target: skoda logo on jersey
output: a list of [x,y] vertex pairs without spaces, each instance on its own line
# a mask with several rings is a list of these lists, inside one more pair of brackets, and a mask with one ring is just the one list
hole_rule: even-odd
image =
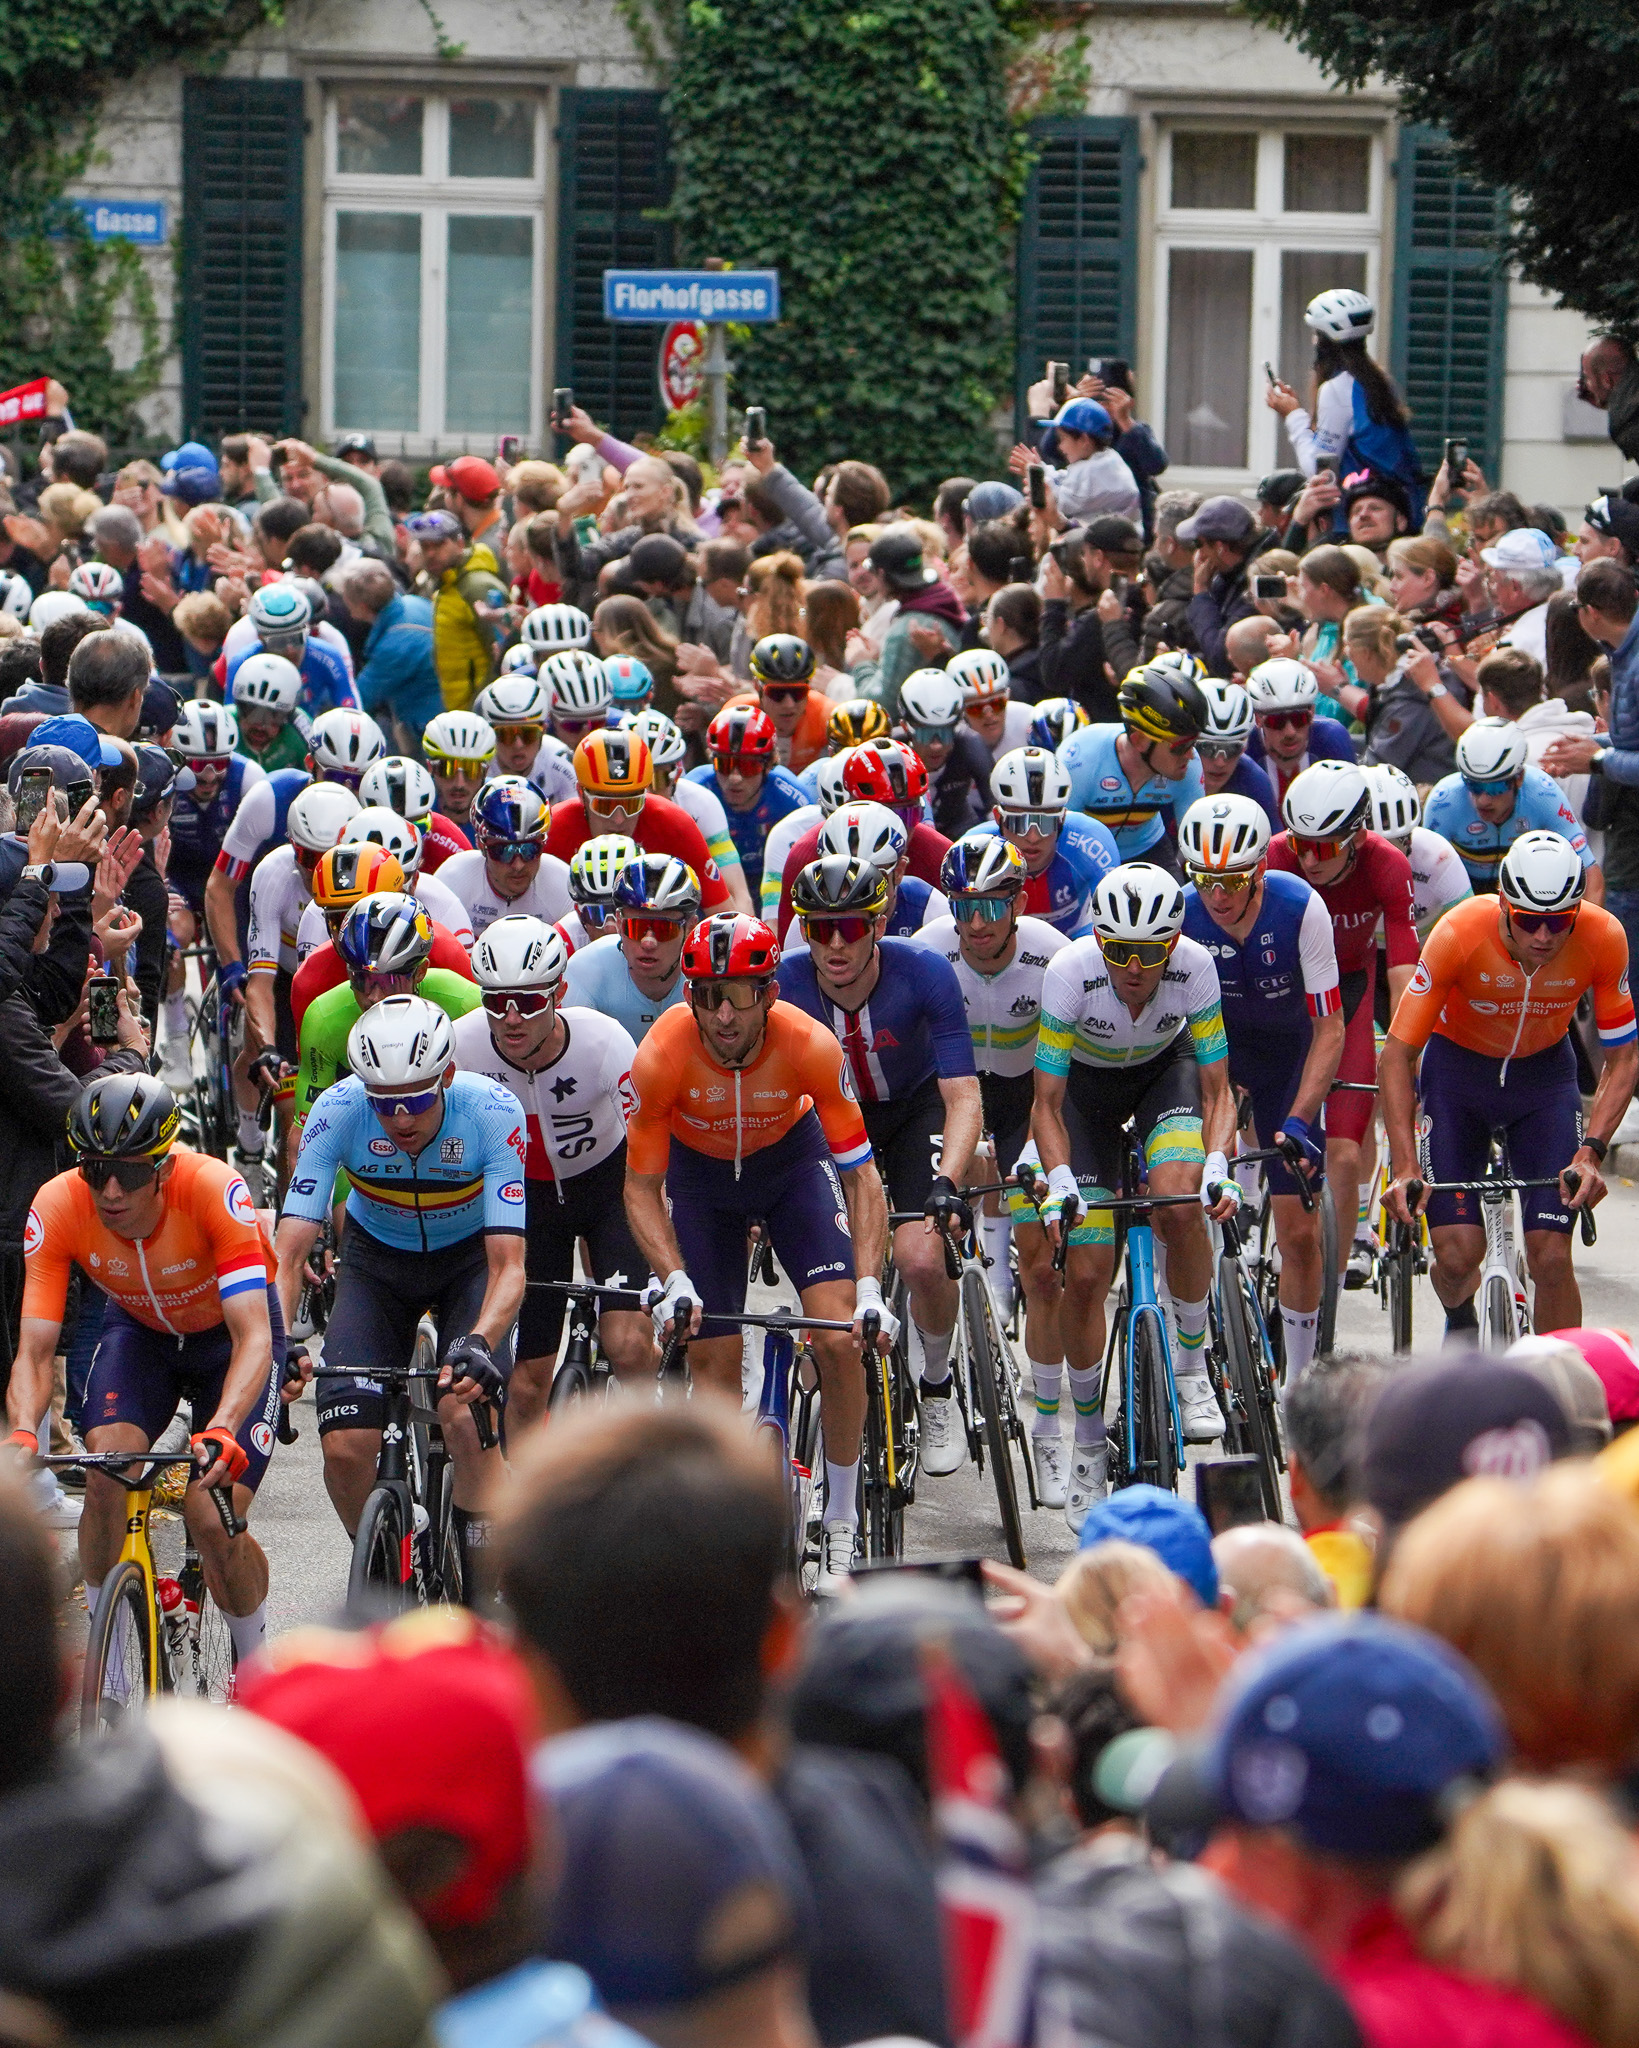
[[374,1138],[369,1141],[368,1149],[372,1154],[382,1157],[391,1157],[396,1153],[397,1147],[393,1142],[384,1138]]
[[1470,835],[1481,836],[1489,829],[1482,821],[1474,821],[1467,825],[1466,830]]
[[237,1176],[229,1184],[224,1194],[225,1205],[231,1218],[242,1225],[254,1225],[256,1221],[256,1210],[245,1182]]

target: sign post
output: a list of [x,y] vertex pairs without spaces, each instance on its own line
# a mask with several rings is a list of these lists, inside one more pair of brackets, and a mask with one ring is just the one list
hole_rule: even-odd
[[[726,323],[772,324],[780,318],[779,274],[775,271],[727,271],[718,262],[697,270],[606,270],[603,274],[605,319],[621,324],[705,323],[706,345],[702,369],[707,391],[708,452],[714,465],[722,463],[727,450],[727,380],[730,366],[726,351]],[[666,364],[663,350],[662,389],[666,390]]]

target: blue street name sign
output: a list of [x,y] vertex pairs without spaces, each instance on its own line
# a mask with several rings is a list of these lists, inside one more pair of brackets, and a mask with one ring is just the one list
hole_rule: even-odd
[[604,270],[604,318],[615,323],[667,324],[680,319],[751,324],[774,323],[780,318],[779,272],[656,270]]
[[101,242],[123,238],[139,246],[163,246],[166,240],[166,204],[157,200],[116,198],[104,199],[78,198],[71,202],[84,216],[92,241]]

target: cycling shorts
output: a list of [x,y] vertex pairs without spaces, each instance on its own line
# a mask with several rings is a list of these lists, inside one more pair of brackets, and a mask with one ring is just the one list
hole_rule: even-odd
[[[455,1340],[472,1332],[489,1282],[484,1232],[442,1248],[414,1252],[383,1244],[350,1217],[342,1237],[335,1300],[324,1337],[324,1356],[365,1372],[410,1363],[421,1316],[430,1311],[437,1317],[439,1363]],[[317,1377],[316,1402],[321,1435],[337,1429],[381,1429],[385,1417],[381,1381],[326,1374],[321,1367]],[[495,1361],[505,1377],[510,1377],[513,1358],[513,1332],[495,1352]],[[415,1397],[430,1407],[435,1399],[431,1385],[416,1384]]]
[[[1422,1171],[1432,1181],[1475,1180],[1484,1176],[1494,1135],[1504,1138],[1509,1175],[1523,1179],[1556,1177],[1571,1161],[1582,1140],[1583,1127],[1574,1053],[1568,1039],[1508,1065],[1506,1086],[1500,1083],[1502,1064],[1495,1056],[1475,1053],[1438,1033],[1431,1036],[1421,1058],[1420,1085],[1423,1107],[1418,1126]],[[1525,1229],[1570,1233],[1573,1219],[1556,1187],[1525,1191],[1520,1196]],[[1431,1195],[1426,1213],[1431,1226],[1464,1225],[1483,1227],[1482,1205],[1477,1194]]]
[[[226,1324],[180,1336],[148,1328],[110,1298],[103,1311],[102,1331],[87,1378],[83,1424],[88,1441],[95,1430],[114,1424],[135,1425],[151,1444],[161,1435],[185,1399],[191,1404],[193,1433],[207,1428],[220,1400],[231,1360],[232,1338]],[[235,1438],[249,1462],[239,1483],[255,1491],[264,1473],[275,1442],[286,1346],[282,1317],[276,1290],[269,1284],[267,1298],[273,1344],[270,1374]]]
[[299,1037],[292,1004],[293,974],[280,966],[274,974],[275,1046],[281,1058],[293,1066],[299,1062]]
[[1035,1083],[1034,1069],[1017,1076],[1005,1076],[983,1073],[979,1075],[985,1131],[994,1142],[998,1180],[1007,1178],[1028,1141]]
[[[1258,1149],[1270,1147],[1291,1109],[1312,1041],[1308,1035],[1260,1034],[1253,1046],[1238,1046],[1231,1042],[1229,1068],[1231,1084],[1246,1089],[1251,1098],[1254,1142]],[[1265,1181],[1272,1194],[1296,1196],[1299,1192],[1295,1177],[1279,1158],[1263,1161]],[[1331,1121],[1336,1104],[1349,1098],[1334,1096],[1323,1114]]]
[[[1347,972],[1340,977],[1340,997],[1346,1024],[1344,1047],[1335,1080],[1354,1083],[1375,1084],[1377,1063],[1374,991],[1378,963],[1373,957],[1364,968]],[[1353,1088],[1328,1095],[1325,1111],[1327,1136],[1362,1142],[1370,1126],[1375,1107],[1375,1094]]]
[[[624,1205],[625,1144],[586,1172],[564,1181],[526,1180],[526,1266],[530,1281],[573,1279],[576,1239],[585,1238],[591,1276],[599,1282],[642,1288],[650,1271],[630,1232]],[[562,1294],[530,1285],[520,1312],[517,1347],[520,1358],[555,1357],[561,1336],[568,1299]]]
[[866,1129],[887,1194],[890,1209],[921,1214],[931,1191],[936,1160],[941,1150],[946,1111],[937,1076],[930,1076],[905,1097],[884,1102],[860,1104]]
[[855,1279],[853,1244],[841,1182],[817,1114],[810,1108],[782,1138],[746,1158],[736,1179],[733,1162],[694,1151],[673,1136],[665,1181],[684,1266],[708,1311],[733,1316],[743,1311],[748,1267],[747,1225],[761,1218],[781,1265],[799,1294],[822,1282]]

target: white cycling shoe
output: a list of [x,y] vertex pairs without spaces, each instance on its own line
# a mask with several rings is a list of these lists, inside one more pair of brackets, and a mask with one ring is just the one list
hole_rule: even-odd
[[1065,1521],[1072,1532],[1079,1533],[1091,1507],[1108,1497],[1108,1441],[1095,1446],[1075,1445],[1071,1456],[1069,1481],[1064,1506]]
[[954,1395],[953,1380],[942,1397],[930,1395],[923,1387],[919,1404],[921,1422],[920,1439],[920,1461],[922,1470],[932,1476],[945,1476],[959,1469],[967,1457],[966,1434],[962,1416]]
[[1185,1443],[1195,1444],[1217,1442],[1226,1435],[1225,1419],[1208,1377],[1204,1374],[1178,1378],[1177,1391]]
[[820,1568],[814,1588],[817,1598],[837,1597],[849,1583],[859,1548],[859,1534],[856,1524],[833,1522],[825,1524],[822,1531]]
[[1068,1451],[1063,1437],[1055,1431],[1052,1435],[1031,1435],[1030,1445],[1035,1471],[1037,1496],[1041,1505],[1048,1508],[1062,1508],[1066,1503],[1068,1488]]

